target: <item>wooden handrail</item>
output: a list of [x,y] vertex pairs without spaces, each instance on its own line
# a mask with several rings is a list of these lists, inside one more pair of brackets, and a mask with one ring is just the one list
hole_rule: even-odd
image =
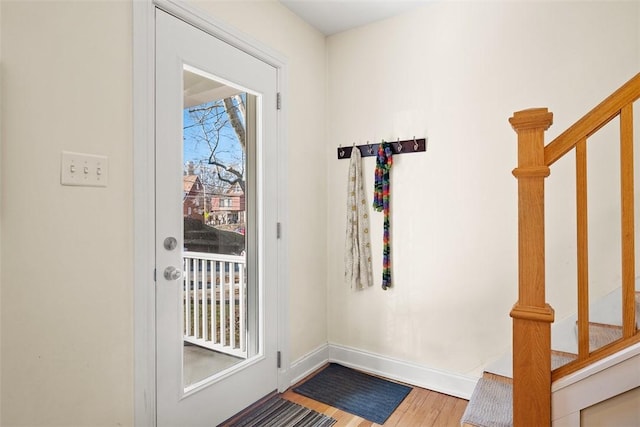
[[556,138],[545,147],[544,151],[545,165],[550,166],[575,146],[580,141],[587,138],[605,125],[615,117],[625,105],[631,104],[640,97],[640,73],[638,73],[616,91]]
[[[518,299],[510,314],[513,319],[513,382],[514,426],[548,426],[551,422],[551,381],[575,371],[639,341],[640,337],[636,329],[635,295],[634,188],[633,143],[633,102],[640,98],[640,72],[545,147],[543,134],[551,124],[553,115],[545,107],[516,112],[509,120],[518,135],[518,167],[512,172],[518,180],[519,268]],[[618,115],[620,119],[620,143],[622,290],[622,338],[599,349],[589,348],[589,308],[587,194],[587,139]],[[550,326],[554,317],[553,309],[545,302],[544,181],[549,174],[551,165],[575,147],[576,153],[577,266],[578,291],[578,356],[576,360],[551,372],[551,339]]]

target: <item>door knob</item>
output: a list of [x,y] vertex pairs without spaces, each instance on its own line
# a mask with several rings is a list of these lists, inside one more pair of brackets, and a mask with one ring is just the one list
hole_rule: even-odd
[[172,281],[180,279],[182,276],[182,272],[176,268],[172,266],[168,266],[164,271],[164,276],[166,280]]

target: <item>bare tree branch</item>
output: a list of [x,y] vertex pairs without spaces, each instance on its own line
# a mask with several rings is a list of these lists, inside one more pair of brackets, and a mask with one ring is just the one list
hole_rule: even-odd
[[[209,149],[208,164],[212,165],[210,183],[217,181],[219,185],[227,187],[239,184],[240,188],[245,192],[244,167],[244,159],[246,151],[246,131],[245,127],[246,115],[246,108],[242,95],[235,95],[229,98],[192,107],[187,110],[190,120],[186,122],[184,140],[196,144],[207,144]],[[230,138],[233,140],[231,147],[223,141]],[[241,150],[232,147],[234,143],[239,143]],[[240,155],[243,159],[234,159]],[[216,191],[223,191],[221,187]]]
[[[245,182],[242,173],[236,170],[231,166],[226,165],[215,160],[212,155],[209,160],[209,163],[216,166],[218,169],[218,178],[222,181],[230,184],[231,185],[239,184],[243,192],[245,192]],[[220,168],[232,175],[235,176],[235,179],[230,179],[223,176],[220,172]]]

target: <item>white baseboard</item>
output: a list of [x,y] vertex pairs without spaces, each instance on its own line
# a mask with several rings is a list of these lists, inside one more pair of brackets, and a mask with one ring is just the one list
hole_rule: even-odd
[[325,344],[292,363],[290,370],[291,386],[329,362],[333,362],[366,372],[430,390],[469,400],[479,378],[471,377],[426,367],[409,362],[394,359],[384,356],[335,344]]
[[306,355],[298,359],[292,363],[288,371],[288,373],[290,380],[290,386],[295,384],[321,367],[329,362],[329,344],[324,344]]

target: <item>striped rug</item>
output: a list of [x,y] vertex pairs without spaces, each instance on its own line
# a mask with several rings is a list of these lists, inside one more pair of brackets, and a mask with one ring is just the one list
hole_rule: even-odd
[[268,400],[248,412],[240,418],[228,424],[229,426],[246,427],[326,427],[333,426],[336,422],[336,420],[290,401],[283,399],[278,396],[274,396]]

